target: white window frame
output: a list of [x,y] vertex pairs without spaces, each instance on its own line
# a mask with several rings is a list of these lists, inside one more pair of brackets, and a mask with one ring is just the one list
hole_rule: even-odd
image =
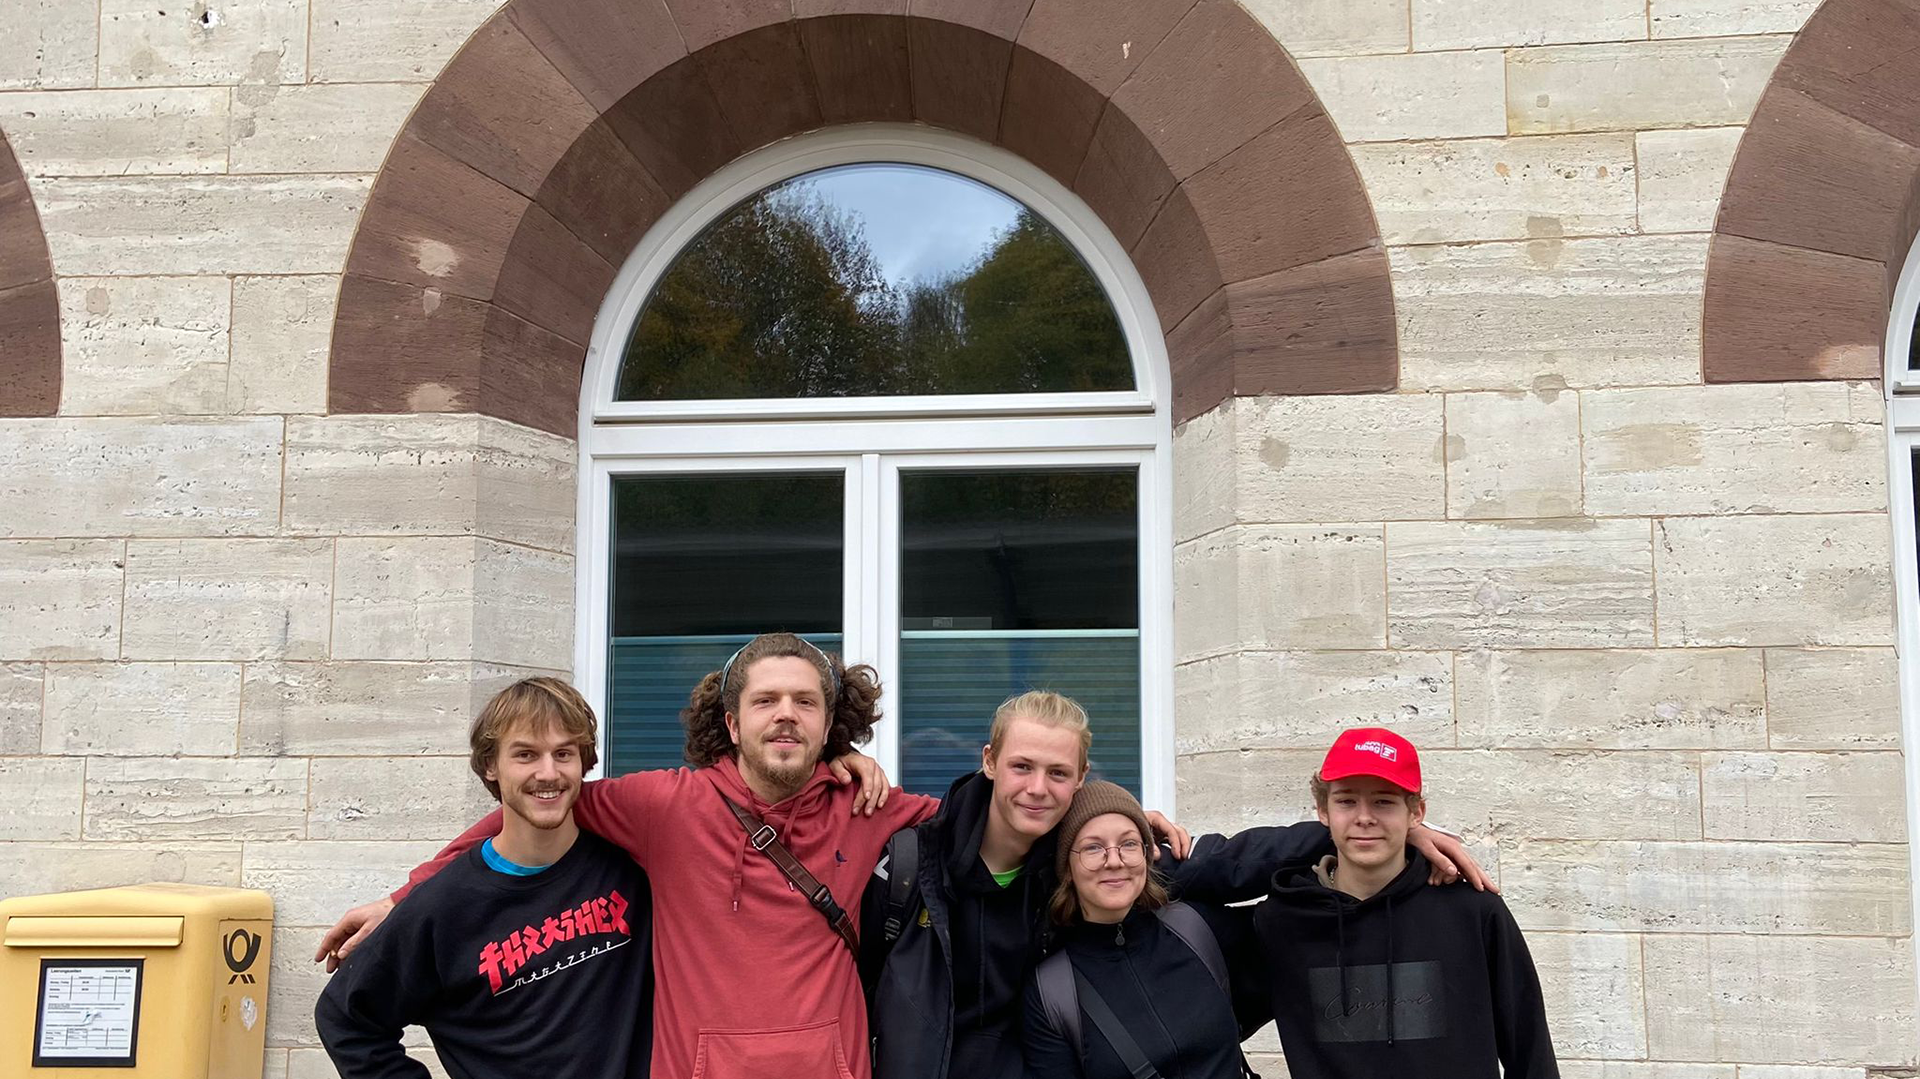
[[[574,681],[589,700],[605,706],[611,582],[611,481],[615,475],[846,469],[844,650],[849,662],[873,663],[898,707],[899,551],[898,476],[904,469],[1132,465],[1138,469],[1141,792],[1149,805],[1174,811],[1171,383],[1166,352],[1152,300],[1127,254],[1085,203],[1037,167],[1004,151],[956,134],[910,125],[872,123],[799,136],[749,154],[700,183],[651,228],[622,267],[596,318],[581,382]],[[996,187],[1041,214],[1072,244],[1111,299],[1133,362],[1135,389],[1112,392],[812,399],[620,402],[612,397],[625,342],[651,288],[682,248],[729,208],[767,186],[816,169],[863,162],[898,162],[945,169]],[[870,751],[896,778],[900,774],[899,724],[879,724]]]
[[[1896,653],[1898,674],[1910,868],[1910,889],[1920,882],[1920,563],[1917,558],[1914,488],[1914,454],[1920,451],[1920,374],[1906,368],[1916,315],[1920,310],[1920,241],[1909,252],[1896,287],[1885,340],[1885,375],[1883,384],[1887,405],[1888,494],[1893,533],[1893,576],[1896,604]],[[1920,958],[1920,935],[1914,941],[1916,956]]]

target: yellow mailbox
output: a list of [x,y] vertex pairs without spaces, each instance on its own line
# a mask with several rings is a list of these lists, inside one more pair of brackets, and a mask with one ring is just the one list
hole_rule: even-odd
[[260,891],[181,884],[158,883],[0,900],[0,1075],[25,1079],[261,1079],[272,915],[272,898]]

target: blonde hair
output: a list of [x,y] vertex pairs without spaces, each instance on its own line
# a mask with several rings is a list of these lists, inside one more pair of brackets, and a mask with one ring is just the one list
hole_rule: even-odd
[[501,741],[514,729],[524,724],[535,734],[556,730],[571,737],[579,748],[583,770],[591,770],[598,761],[596,745],[597,721],[591,708],[574,687],[557,678],[542,676],[520,680],[495,695],[482,710],[470,730],[471,768],[496,800],[500,798],[499,784],[485,775],[495,764]]
[[1004,745],[1008,728],[1014,719],[1029,719],[1051,728],[1077,732],[1080,751],[1080,772],[1087,772],[1092,734],[1086,712],[1076,701],[1056,692],[1033,690],[1010,697],[996,709],[991,725],[988,745],[991,756],[997,759]]
[[[1317,810],[1323,811],[1327,809],[1331,788],[1331,784],[1321,778],[1320,774],[1317,770],[1310,779],[1310,789]],[[1409,811],[1418,811],[1426,804],[1422,794],[1402,791]]]

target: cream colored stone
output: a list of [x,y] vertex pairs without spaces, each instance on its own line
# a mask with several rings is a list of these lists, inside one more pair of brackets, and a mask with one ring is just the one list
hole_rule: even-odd
[[1866,1059],[1895,1067],[1914,1064],[1914,948],[1909,938],[1713,934],[1701,936],[1655,935],[1644,939],[1650,1052],[1656,1057],[1842,1064]]
[[1463,746],[1613,749],[1706,749],[1765,748],[1767,736],[1764,696],[1769,690],[1760,651],[1732,649],[1574,650],[1519,650],[1463,653],[1456,664],[1460,741]]
[[1639,184],[1638,217],[1641,230],[1648,233],[1706,231],[1713,227],[1720,198],[1736,149],[1745,130],[1742,126],[1713,128],[1645,131],[1634,134]]
[[499,806],[471,769],[467,754],[455,757],[378,757],[320,758],[313,760],[311,792],[307,820],[307,834],[311,839],[418,840],[442,841],[464,831]]
[[1559,46],[1517,50],[1507,54],[1506,95],[1509,128],[1513,134],[1708,126],[1746,123],[1791,38],[1782,36]]
[[1740,1079],[1868,1079],[1869,1073],[1864,1068],[1809,1067],[1786,1065],[1741,1065],[1740,1070]]
[[1765,649],[1768,745],[1777,750],[1897,749],[1901,747],[1897,656],[1893,649]]
[[225,411],[228,370],[231,283],[222,277],[67,278],[59,282],[65,376],[60,411],[63,416],[209,414]]
[[1293,57],[1306,57],[1405,52],[1409,45],[1409,9],[1404,0],[1241,0],[1242,5],[1268,28]]
[[1355,146],[1352,154],[1372,200],[1384,242],[1395,245],[1631,233],[1636,229],[1636,168],[1632,138],[1624,133],[1508,139],[1478,139]]
[[226,756],[235,752],[241,696],[241,665],[228,663],[117,663],[113,664],[56,664],[49,666],[46,687],[43,752],[81,756],[150,756],[173,755]]
[[[339,1079],[324,1048],[294,1048],[289,1050],[288,1071],[285,1079]],[[419,1062],[426,1068],[429,1079],[450,1079],[433,1048],[420,1046],[408,1046],[407,1052],[410,1058]],[[311,936],[318,937],[317,929]]]
[[240,885],[241,844],[137,844],[90,842],[60,843],[0,843],[0,898],[154,882],[180,882],[232,887]]
[[1647,522],[1578,520],[1566,522],[1486,523],[1389,523],[1386,528],[1389,639],[1394,648],[1517,647],[1547,648],[1626,647],[1652,644],[1654,615],[1652,570]]
[[221,540],[133,541],[128,545],[124,653],[131,659],[221,660],[226,659],[318,659],[326,655],[334,544],[325,540]]
[[1706,838],[1766,841],[1825,841],[1855,843],[1902,843],[1906,842],[1905,769],[1901,754],[1893,752],[1850,753],[1708,753],[1701,760]]
[[1444,653],[1364,651],[1356,652],[1241,652],[1175,667],[1176,751],[1185,754],[1235,749],[1324,748],[1341,729],[1357,726],[1390,726],[1422,747],[1450,744],[1454,738],[1452,657]]
[[1735,1065],[1728,1064],[1644,1062],[1628,1061],[1579,1061],[1559,1060],[1561,1079],[1737,1079]]
[[241,277],[233,280],[231,350],[226,387],[226,408],[236,413],[320,413],[326,411],[331,331],[341,279],[331,275],[277,277]]
[[246,3],[208,3],[204,0],[160,6],[147,0],[99,0],[101,85],[110,86],[304,82],[306,77],[307,5],[301,0],[250,0]]
[[71,0],[11,0],[8,6],[10,21],[7,34],[0,36],[0,89],[89,87],[95,84],[98,37],[98,12],[94,7]]
[[1417,50],[1466,49],[1585,42],[1629,41],[1647,38],[1646,0],[1414,0],[1410,0],[1412,23],[1412,47]]
[[265,1051],[261,1075],[261,1079],[287,1079],[287,1057],[289,1050],[278,1048],[270,1048]]
[[1581,420],[1586,459],[1587,509],[1597,515],[1879,511],[1886,507],[1884,401],[1872,384],[1805,383],[1697,386],[1639,390],[1597,390],[1581,394]]
[[1647,8],[1653,38],[1683,38],[1731,35],[1796,33],[1820,5],[1820,0],[1649,0]]
[[52,179],[36,184],[36,201],[56,269],[62,275],[144,275],[340,273],[347,249],[371,183],[368,176],[315,175],[120,179]]
[[574,600],[575,594],[574,561],[570,556],[484,540],[477,543],[474,581],[476,600],[474,624],[474,658],[484,662],[553,669],[570,669],[573,662]]
[[500,8],[505,0],[312,0],[312,82],[430,82],[476,28]]
[[40,752],[44,687],[44,664],[0,663],[0,755],[32,755]]
[[1643,1001],[1643,973],[1639,938],[1628,935],[1541,932],[1526,934],[1526,945],[1540,974],[1548,1022],[1557,1055],[1605,1058],[1637,1058],[1645,1056],[1647,1035]]
[[[1234,458],[1237,468],[1236,514],[1241,522],[1369,521],[1439,517],[1444,511],[1445,486],[1442,441],[1442,400],[1432,395],[1369,395],[1275,396],[1244,398],[1235,406]],[[1355,484],[1355,475],[1367,475],[1367,482]]]
[[24,172],[34,177],[217,173],[227,171],[227,121],[229,97],[227,89],[174,87],[163,89],[72,90],[56,92],[0,94],[0,125]]
[[247,665],[240,730],[240,752],[249,755],[371,755],[460,754],[468,749],[468,727],[486,701],[511,682],[530,675],[555,672],[462,663],[259,663]]
[[279,527],[282,421],[272,418],[210,420],[92,419],[47,418],[0,421],[0,537],[69,536],[194,536],[272,533]]
[[436,856],[443,842],[308,841],[300,842],[251,842],[246,845],[241,886],[266,890],[275,897],[277,923],[295,926],[330,926],[349,908],[380,898],[405,883],[411,868]]
[[470,416],[331,416],[288,420],[286,516],[289,529],[324,534],[430,533],[485,536],[561,552],[573,548],[576,446],[571,441],[493,419]]
[[83,793],[83,774],[88,762],[77,758],[20,757],[0,759],[0,804],[6,805],[6,812],[0,815],[0,841],[54,841],[79,839]]
[[1251,399],[1228,397],[1220,406],[1177,427],[1172,438],[1175,542],[1190,540],[1233,523],[1237,512],[1238,465],[1234,432],[1238,417],[1238,402]]
[[1554,389],[1535,393],[1515,392],[1452,394],[1445,397],[1448,517],[1469,519],[1570,517],[1580,515],[1582,504],[1581,449],[1581,401],[1577,394]]
[[1697,755],[1679,752],[1575,752],[1535,750],[1431,750],[1419,744],[1430,811],[1452,829],[1482,835],[1561,839],[1697,840],[1701,838],[1701,783]]
[[1326,754],[1325,746],[1313,749],[1218,752],[1179,756],[1176,768],[1176,791],[1180,822],[1196,835],[1214,832],[1233,834],[1250,827],[1289,823],[1316,818],[1309,781]]
[[437,660],[468,658],[548,668],[571,666],[572,560],[567,556],[468,537],[340,540],[333,622],[333,656],[342,659]]
[[425,89],[422,85],[389,83],[243,87],[234,91],[230,171],[234,173],[370,173],[379,171],[391,144]]
[[123,840],[148,839],[228,839],[267,840],[301,838],[306,826],[308,763],[305,759],[271,758],[94,758],[87,761],[85,834],[88,839]]
[[124,573],[124,543],[117,541],[48,540],[0,542],[0,659],[15,660],[33,659],[62,660],[109,659],[119,655]]
[[1438,53],[1415,53],[1302,60],[1299,65],[1347,142],[1467,138],[1508,134],[1504,102],[1505,69],[1502,55],[1488,50]]
[[1385,604],[1381,534],[1379,527],[1303,526],[1234,526],[1175,549],[1175,632],[1177,657],[1184,660],[1234,649],[1318,649],[1377,648],[1385,644]]
[[1660,643],[1666,645],[1890,644],[1892,640],[1890,535],[1884,514],[1671,518],[1654,521]]
[[1675,843],[1520,840],[1506,845],[1500,886],[1522,927],[1610,932],[1905,935],[1910,923],[1907,853],[1904,846],[1791,843]]
[[1453,247],[1403,247],[1390,250],[1398,316],[1403,390],[1505,389],[1547,391],[1575,387],[1693,383],[1699,380],[1700,314],[1707,241],[1698,235],[1500,242]]

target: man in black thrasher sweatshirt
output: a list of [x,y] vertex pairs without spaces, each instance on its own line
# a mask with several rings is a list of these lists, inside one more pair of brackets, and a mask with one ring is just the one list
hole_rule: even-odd
[[571,812],[585,771],[595,764],[595,719],[579,693],[554,678],[530,678],[508,687],[487,704],[471,731],[472,767],[503,807],[503,831],[418,887],[343,963],[318,1000],[315,1016],[320,1036],[342,1079],[427,1079],[428,1069],[407,1057],[400,1041],[404,1026],[424,1025],[447,1071],[456,1079],[518,1079],[559,1075],[574,1079],[646,1079],[651,1049],[651,900],[645,875],[624,852],[596,836],[578,831]]
[[1255,910],[1255,927],[1271,981],[1272,1008],[1291,1077],[1301,1079],[1501,1079],[1554,1079],[1559,1075],[1548,1031],[1540,984],[1519,928],[1497,894],[1457,886],[1429,887],[1427,860],[1406,846],[1406,831],[1424,817],[1418,756],[1412,744],[1385,728],[1361,728],[1341,733],[1311,785],[1320,816],[1332,833],[1337,855],[1275,873],[1269,897]]

